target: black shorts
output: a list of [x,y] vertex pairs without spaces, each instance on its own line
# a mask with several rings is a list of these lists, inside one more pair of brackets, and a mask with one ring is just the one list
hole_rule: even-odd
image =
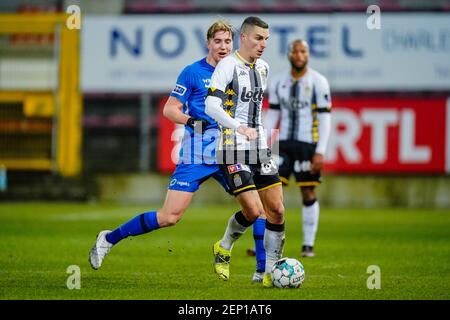
[[281,181],[284,185],[288,184],[291,173],[293,173],[297,182],[297,186],[301,187],[318,186],[321,182],[320,172],[314,175],[310,173],[311,161],[315,153],[316,145],[299,141],[291,140],[279,141],[279,173]]
[[244,164],[240,163],[232,164],[224,164],[220,165],[222,172],[226,178],[227,182],[232,194],[236,196],[243,192],[254,190],[262,191],[281,184],[280,178],[278,174],[277,166],[273,160],[260,164]]

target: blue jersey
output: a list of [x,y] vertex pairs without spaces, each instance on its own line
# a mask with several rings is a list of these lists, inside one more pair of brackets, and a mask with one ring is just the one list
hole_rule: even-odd
[[215,146],[218,135],[218,123],[205,113],[205,99],[210,82],[210,80],[215,68],[206,62],[206,57],[184,68],[178,77],[176,85],[170,96],[177,98],[183,105],[183,112],[194,118],[208,121],[210,123],[207,127],[204,135],[195,134],[191,128],[186,126],[185,131],[181,145],[179,164],[216,164]]

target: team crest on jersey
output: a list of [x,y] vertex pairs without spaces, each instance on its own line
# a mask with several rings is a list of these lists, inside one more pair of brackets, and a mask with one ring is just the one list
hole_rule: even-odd
[[267,73],[266,69],[262,69],[258,72],[260,72],[260,74],[263,79],[267,77]]
[[231,165],[227,166],[228,172],[230,174],[235,173],[241,171],[246,171],[251,172],[249,167],[247,165],[243,164],[234,164],[236,165]]
[[309,95],[311,90],[311,87],[310,86],[306,86],[305,91],[306,95]]
[[235,187],[238,187],[242,185],[242,183],[243,185],[242,180],[239,174],[238,173],[234,174],[233,179],[233,180]]
[[176,85],[174,89],[173,89],[172,93],[177,94],[181,96],[183,96],[185,93],[187,89],[185,89],[187,88],[181,85],[177,84]]

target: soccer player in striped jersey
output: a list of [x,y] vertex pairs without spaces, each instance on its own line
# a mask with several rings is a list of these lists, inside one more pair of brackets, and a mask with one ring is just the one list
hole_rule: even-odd
[[221,132],[217,148],[218,161],[222,162],[221,168],[228,181],[228,185],[242,207],[242,212],[233,216],[229,219],[223,238],[215,243],[213,247],[215,272],[224,280],[228,280],[231,251],[235,242],[264,211],[268,218],[265,224],[264,243],[266,254],[265,273],[262,280],[263,285],[267,287],[272,286],[270,271],[274,263],[281,257],[285,238],[283,197],[281,184],[275,162],[272,160],[261,118],[263,93],[266,88],[269,66],[261,57],[267,45],[269,25],[257,17],[247,17],[240,28],[240,46],[238,50],[218,63],[211,80],[211,85],[206,100],[206,113],[220,124]]
[[143,213],[138,215],[112,231],[106,230],[100,232],[89,254],[89,261],[93,269],[100,268],[105,257],[114,245],[128,236],[135,236],[147,233],[158,229],[175,225],[181,218],[191,202],[195,193],[203,182],[212,177],[216,179],[228,193],[229,189],[225,177],[216,162],[215,149],[215,142],[218,132],[218,124],[205,113],[205,98],[214,69],[218,62],[230,54],[233,47],[233,27],[225,21],[217,21],[208,28],[207,37],[208,56],[188,66],[180,73],[176,85],[164,107],[164,115],[173,122],[185,125],[185,133],[181,145],[180,160],[171,178],[164,204],[160,209]]
[[331,100],[329,83],[323,75],[308,66],[309,47],[306,41],[296,40],[289,45],[288,57],[292,68],[273,77],[269,86],[269,108],[264,121],[265,129],[269,132],[276,128],[278,121],[280,126],[279,137],[279,170],[280,178],[284,185],[288,185],[290,174],[294,174],[298,186],[301,190],[303,205],[302,211],[303,223],[303,236],[302,257],[314,257],[313,249],[319,220],[319,203],[316,196],[315,189],[321,182],[321,176],[326,148],[330,133],[331,109]]

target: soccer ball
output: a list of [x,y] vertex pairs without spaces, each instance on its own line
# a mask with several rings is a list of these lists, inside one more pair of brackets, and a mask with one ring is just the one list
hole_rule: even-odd
[[271,271],[272,281],[274,286],[280,288],[299,288],[304,281],[305,275],[304,268],[300,261],[293,258],[289,258],[285,257],[277,261],[273,266]]

